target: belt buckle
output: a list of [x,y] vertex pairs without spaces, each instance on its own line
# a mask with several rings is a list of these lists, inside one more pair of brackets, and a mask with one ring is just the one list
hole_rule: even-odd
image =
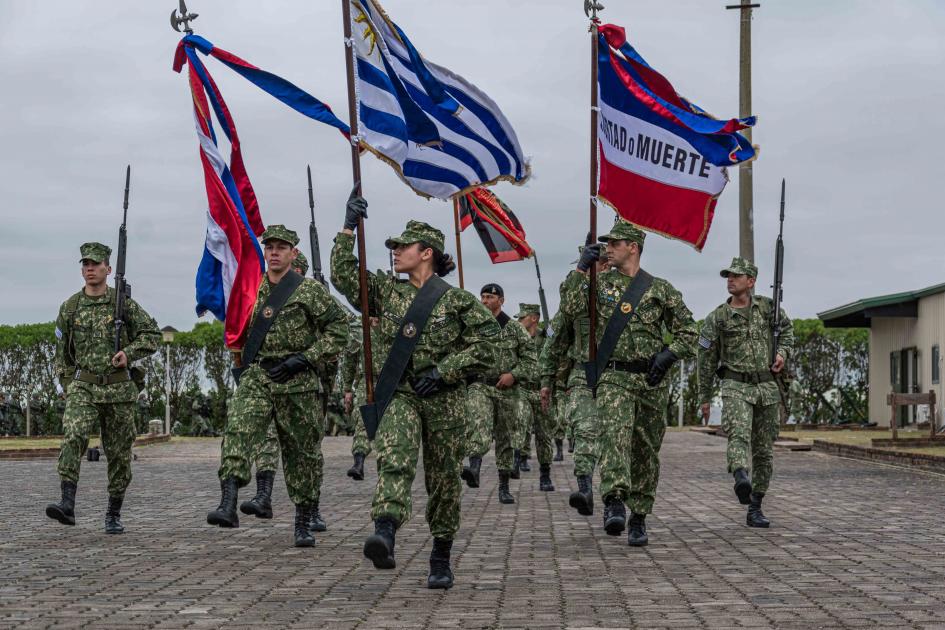
[[107,376],[105,375],[97,375],[97,384],[101,386],[103,386],[107,384]]
[[759,373],[755,372],[754,372],[750,374],[750,381],[752,384],[759,385],[761,381]]

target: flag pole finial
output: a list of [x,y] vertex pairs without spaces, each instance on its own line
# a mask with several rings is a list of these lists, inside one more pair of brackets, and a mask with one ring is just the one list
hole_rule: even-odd
[[601,11],[605,8],[603,4],[594,0],[584,0],[584,11],[587,17],[596,22],[598,19],[598,11]]
[[[170,18],[170,22],[173,29],[178,32],[183,32],[189,35],[194,33],[189,23],[197,18],[199,14],[193,13],[189,13],[184,0],[179,0],[179,9],[172,10]],[[183,31],[180,29],[183,25]]]

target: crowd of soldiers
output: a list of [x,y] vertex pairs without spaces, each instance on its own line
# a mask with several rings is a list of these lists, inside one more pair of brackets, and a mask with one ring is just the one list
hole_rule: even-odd
[[[364,480],[365,459],[374,453],[378,475],[370,510],[375,532],[364,541],[363,553],[378,569],[394,569],[396,532],[413,516],[411,490],[422,451],[427,500],[425,516],[433,539],[428,588],[451,588],[454,578],[450,565],[451,547],[459,529],[462,484],[474,491],[489,472],[482,459],[494,449],[499,505],[516,502],[510,482],[529,470],[533,435],[541,491],[552,492],[551,462],[562,461],[566,436],[577,487],[568,502],[581,515],[594,515],[594,473],[599,473],[604,532],[615,537],[628,529],[629,546],[648,545],[646,517],[653,511],[660,470],[659,454],[666,427],[667,375],[677,360],[697,358],[702,410],[707,417],[716,378],[720,379],[724,426],[728,434],[727,465],[738,501],[747,505],[747,526],[769,527],[760,507],[772,475],[772,444],[778,430],[778,377],[792,353],[791,321],[782,313],[779,346],[771,353],[772,300],[753,294],[757,267],[738,257],[722,272],[730,298],[709,314],[700,331],[677,288],[640,268],[646,233],[620,218],[598,243],[581,248],[577,264],[560,285],[560,309],[550,323],[542,324],[538,305],[522,302],[513,318],[506,314],[504,288],[489,282],[476,296],[441,280],[456,267],[445,249],[443,232],[423,222],[409,220],[402,234],[386,239],[394,269],[365,274],[375,400],[367,401],[361,323],[318,281],[306,278],[307,263],[298,251],[299,235],[282,225],[270,225],[261,237],[266,264],[242,353],[234,357],[237,386],[229,401],[218,475],[222,500],[206,517],[209,525],[239,527],[239,513],[272,519],[272,489],[280,458],[289,498],[295,504],[294,545],[309,548],[327,526],[320,513],[323,461],[321,446],[332,404],[338,417],[352,416],[352,422],[334,420],[334,430],[354,430],[350,479]],[[117,352],[113,341],[115,290],[108,286],[111,249],[99,243],[86,243],[79,249],[85,287],[62,304],[57,320],[56,366],[66,397],[60,458],[61,500],[46,507],[47,516],[73,526],[80,462],[91,432],[100,426],[108,464],[107,533],[122,533],[121,506],[131,475],[134,405],[138,392],[132,364],[156,351],[161,332],[139,303],[129,299]],[[356,311],[361,309],[361,275],[354,251],[356,227],[367,219],[367,202],[353,193],[331,253],[331,283]],[[239,490],[251,482],[255,465],[256,495],[238,505]],[[595,339],[591,339],[591,299],[598,315]],[[594,269],[597,295],[589,296]]]

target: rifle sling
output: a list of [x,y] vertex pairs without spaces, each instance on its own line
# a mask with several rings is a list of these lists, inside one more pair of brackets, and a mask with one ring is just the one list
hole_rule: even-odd
[[441,297],[450,289],[450,285],[439,277],[434,275],[424,283],[412,301],[405,314],[400,328],[378,377],[375,392],[375,401],[361,407],[362,417],[368,437],[373,440],[380,422],[399,384],[433,309]]
[[242,367],[233,368],[232,372],[237,384],[243,371],[253,363],[273,323],[281,310],[295,291],[302,284],[303,277],[290,269],[283,277],[279,283],[274,285],[269,296],[263,306],[257,313],[247,337],[242,354]]
[[643,296],[652,284],[653,278],[646,270],[640,269],[623,293],[619,303],[614,309],[598,346],[595,364],[585,363],[585,372],[588,384],[592,390],[596,390],[599,378],[608,364],[621,335],[632,317],[636,316],[637,308]]

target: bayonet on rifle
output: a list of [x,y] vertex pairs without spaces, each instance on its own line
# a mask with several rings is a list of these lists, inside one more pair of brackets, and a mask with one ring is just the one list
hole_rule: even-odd
[[115,288],[116,292],[114,322],[115,333],[114,344],[114,350],[116,354],[121,350],[121,331],[125,324],[126,301],[130,296],[130,285],[126,282],[125,275],[127,240],[126,226],[130,187],[130,164],[126,169],[126,179],[123,204],[123,220],[119,230],[118,245],[115,273]]
[[327,281],[323,274],[320,256],[320,249],[317,229],[315,221],[314,208],[315,207],[313,186],[310,166],[307,166],[308,190],[309,204],[311,216],[310,231],[310,244],[312,272],[315,279],[327,287]]

